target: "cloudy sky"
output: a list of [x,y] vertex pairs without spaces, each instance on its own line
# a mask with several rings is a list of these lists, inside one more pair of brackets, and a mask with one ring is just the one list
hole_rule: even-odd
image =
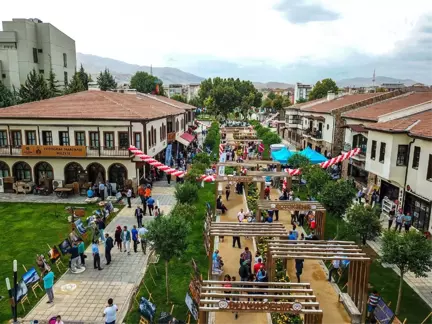
[[410,78],[421,82],[432,83],[432,0],[393,1],[395,0],[222,0],[215,1],[201,0],[130,0],[126,2],[93,0],[77,0],[66,7],[53,0],[20,0],[1,7],[0,20],[35,17],[51,23],[76,40],[77,51],[144,65],[177,67],[204,77],[219,75],[224,76],[238,76],[258,81],[311,82],[320,77],[330,76],[339,79],[351,77],[370,77],[376,68],[376,74],[400,78]]

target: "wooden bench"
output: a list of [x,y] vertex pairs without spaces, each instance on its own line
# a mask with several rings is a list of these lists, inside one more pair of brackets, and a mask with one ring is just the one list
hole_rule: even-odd
[[347,293],[342,293],[340,294],[339,295],[339,302],[342,302],[345,308],[351,319],[351,324],[361,324],[361,313],[350,297]]
[[57,197],[62,198],[67,198],[70,193],[72,193],[73,189],[74,188],[57,188],[53,191],[56,193]]

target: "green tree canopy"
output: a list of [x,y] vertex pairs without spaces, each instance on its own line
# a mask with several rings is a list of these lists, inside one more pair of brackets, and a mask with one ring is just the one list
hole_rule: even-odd
[[276,98],[276,94],[272,91],[270,91],[267,96],[268,99],[273,100]]
[[10,91],[0,80],[0,108],[2,108],[15,105],[17,103],[16,100],[16,99],[12,91]]
[[202,101],[201,101],[200,97],[196,96],[194,97],[193,97],[189,100],[188,104],[189,104],[195,107],[202,107],[203,105]]
[[138,92],[145,93],[155,93],[156,91],[156,86],[159,85],[159,94],[163,94],[163,84],[161,80],[160,80],[156,77],[152,75],[142,71],[137,71],[132,77],[130,83],[130,87],[137,90]]
[[[82,64],[81,63],[80,69],[77,73],[82,85],[83,85],[85,90],[88,90],[88,83],[91,82],[91,76],[85,72],[85,70]],[[74,91],[77,92],[79,91]]]
[[188,247],[187,237],[190,230],[190,226],[183,217],[177,217],[173,216],[158,217],[147,225],[148,232],[146,235],[146,239],[152,242],[156,253],[159,254],[161,259],[165,261],[166,292],[167,304],[169,301],[169,285],[168,281],[169,277],[168,268],[169,263],[173,258],[177,257],[177,258],[181,257]]
[[308,158],[302,155],[295,153],[288,159],[287,163],[292,169],[302,168],[311,164]]
[[21,98],[21,102],[25,103],[29,102],[38,101],[50,98],[51,94],[48,88],[46,80],[44,78],[43,74],[38,73],[34,68],[28,75],[24,85],[21,85],[19,92],[19,97]]
[[410,231],[402,235],[395,231],[385,231],[382,241],[382,254],[381,261],[398,267],[400,271],[400,279],[398,296],[395,314],[399,315],[402,297],[403,278],[405,273],[409,271],[413,273],[418,277],[426,277],[428,272],[432,270],[432,241],[426,239],[420,232],[414,231]]
[[382,226],[379,217],[381,216],[376,211],[376,210],[369,205],[356,204],[347,210],[346,215],[349,227],[357,237],[359,235],[363,245],[366,245],[366,240],[373,240],[381,234]]
[[342,217],[348,207],[352,204],[355,197],[356,191],[352,184],[344,179],[341,179],[337,181],[330,181],[325,184],[320,193],[318,200],[325,205],[326,209],[334,215],[337,216]]
[[302,170],[302,176],[306,181],[306,186],[308,190],[309,195],[313,197],[318,197],[321,190],[331,179],[329,173],[325,170],[319,167],[315,166],[308,164],[310,165],[303,165]]
[[338,88],[335,81],[330,78],[327,78],[317,82],[310,93],[309,94],[309,100],[313,100],[317,99],[324,98],[326,97],[328,92],[331,91],[335,93],[339,92],[338,91]]
[[185,103],[187,103],[187,98],[183,95],[179,94],[175,94],[169,97],[171,98],[171,99],[179,101]]
[[301,98],[297,100],[296,103],[298,104],[299,103],[303,103],[307,102],[307,99],[303,98]]
[[59,87],[60,87],[59,82],[56,78],[56,76],[52,69],[51,68],[48,79],[47,80],[46,79],[49,93],[50,98],[58,96],[62,94],[62,92]]
[[284,96],[275,94],[274,92],[270,92],[267,96],[262,102],[262,107],[265,108],[273,108],[277,110],[290,106],[292,104],[288,96]]
[[68,85],[65,91],[66,95],[67,94],[75,93],[87,90],[82,82],[80,72],[76,72],[78,73],[75,73],[71,81]]
[[107,68],[105,68],[105,70],[98,75],[97,82],[99,87],[101,91],[105,91],[117,88],[117,83],[116,83],[114,78]]

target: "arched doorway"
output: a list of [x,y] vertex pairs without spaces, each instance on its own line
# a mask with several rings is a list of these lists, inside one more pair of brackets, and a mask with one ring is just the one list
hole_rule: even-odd
[[115,183],[117,184],[117,188],[123,188],[127,179],[127,170],[125,166],[119,163],[115,163],[110,166],[108,170],[108,178],[110,183]]
[[1,161],[0,162],[0,176],[1,178],[5,177],[9,177],[10,175],[10,171],[9,167],[5,162]]
[[32,180],[32,174],[30,165],[28,163],[20,161],[15,163],[12,168],[13,176],[14,176],[16,181],[20,181],[31,182]]
[[88,165],[86,170],[88,174],[88,180],[94,184],[98,184],[101,182],[105,182],[106,175],[105,177],[106,172],[104,167],[100,164],[95,162]]
[[70,162],[72,163],[67,164],[64,169],[65,177],[65,184],[70,184],[74,182],[79,182],[79,174],[83,172],[84,172],[84,170],[80,164],[75,162]]
[[54,174],[52,166],[48,163],[43,161],[38,163],[37,163],[34,168],[35,183],[39,185],[40,185],[47,180],[53,180],[54,178]]

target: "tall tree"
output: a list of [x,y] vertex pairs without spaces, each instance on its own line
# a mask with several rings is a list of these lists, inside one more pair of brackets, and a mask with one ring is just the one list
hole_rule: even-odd
[[109,90],[114,89],[117,87],[117,83],[116,83],[114,78],[107,68],[105,68],[105,70],[99,74],[98,79],[97,77],[97,82],[99,86],[100,90],[105,91]]
[[[84,68],[82,64],[81,63],[80,69],[77,73],[82,85],[83,85],[85,90],[88,90],[89,74],[86,73]],[[75,92],[77,92],[76,90]]]
[[21,85],[19,92],[19,96],[22,102],[24,103],[42,100],[50,98],[50,92],[47,85],[46,81],[43,76],[43,74],[37,73],[34,68],[28,75],[24,85]]
[[52,69],[50,69],[49,78],[48,76],[47,83],[50,98],[55,97],[61,95],[62,91],[58,88],[60,87],[59,82],[56,78],[56,76]]
[[309,94],[309,100],[313,100],[322,98],[326,97],[328,92],[331,91],[335,93],[339,92],[338,91],[338,88],[335,81],[330,78],[327,78],[317,82],[310,93]]
[[398,296],[395,314],[399,315],[402,298],[402,290],[405,273],[409,271],[414,273],[418,277],[426,277],[428,272],[432,270],[432,241],[426,239],[420,232],[414,231],[410,231],[402,235],[395,231],[385,231],[382,241],[382,254],[381,261],[398,267],[400,271],[400,278]]
[[302,103],[308,102],[307,101],[307,99],[303,98],[301,98],[296,101],[297,104]]
[[12,91],[10,91],[0,80],[0,108],[2,108],[14,105],[17,103],[16,100],[16,99]]
[[84,91],[86,90],[81,78],[80,72],[76,72],[78,73],[75,73],[72,79],[68,85],[65,91],[66,94],[70,94],[79,92]]
[[326,183],[320,192],[318,199],[321,203],[323,203],[329,212],[336,216],[342,217],[345,212],[349,206],[351,206],[355,197],[356,191],[352,184],[344,179],[341,179],[337,181],[331,181]]
[[199,97],[198,96],[194,96],[196,97],[192,97],[189,101],[188,104],[189,104],[195,107],[202,107],[203,105],[203,104]]
[[150,222],[147,228],[149,232],[145,235],[149,241],[153,242],[153,246],[157,254],[159,254],[161,259],[165,261],[166,290],[167,304],[169,301],[169,272],[168,267],[171,260],[176,257],[181,257],[186,250],[188,245],[187,238],[190,228],[184,218],[173,215],[166,217],[157,217],[154,221]]
[[332,180],[329,173],[322,168],[311,165],[307,165],[302,167],[302,176],[306,181],[306,186],[308,190],[309,195],[313,197],[318,197],[321,190],[325,185],[327,183]]
[[271,99],[269,100],[274,100],[276,98],[276,94],[272,91],[270,91],[267,96],[267,98]]
[[187,100],[185,96],[180,94],[175,94],[170,97],[170,98],[174,100],[181,101],[179,102],[187,103]]
[[353,232],[355,234],[360,237],[363,245],[366,245],[366,240],[372,240],[379,236],[381,233],[382,228],[380,220],[380,215],[369,205],[356,204],[347,210],[346,215],[349,227]]
[[163,82],[156,77],[147,73],[142,71],[137,71],[132,77],[130,83],[130,87],[137,90],[138,92],[147,93],[156,93],[164,95],[163,94]]

